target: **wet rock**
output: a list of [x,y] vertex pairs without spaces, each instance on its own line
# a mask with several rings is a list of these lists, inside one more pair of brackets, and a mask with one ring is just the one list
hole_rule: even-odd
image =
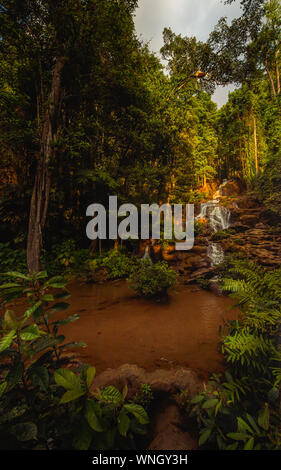
[[149,384],[154,393],[159,393],[174,394],[182,390],[187,391],[193,396],[202,389],[202,383],[195,372],[189,369],[181,368],[177,368],[169,370],[163,369],[158,369],[152,372],[148,372],[136,365],[125,364],[117,369],[108,369],[97,376],[93,383],[93,389],[105,387],[109,385],[113,385],[120,390],[122,390],[126,384],[129,390],[129,397],[133,397],[139,391],[141,384]]
[[260,222],[255,225],[255,229],[260,229],[264,230],[266,229],[266,225],[264,223]]
[[193,273],[192,273],[190,277],[184,281],[184,284],[189,285],[187,284],[191,284],[195,282],[200,278],[207,278],[207,279],[211,278],[214,274],[214,271],[217,269],[214,267],[210,267],[208,268],[204,268],[200,269]]
[[227,197],[232,196],[239,196],[241,193],[242,186],[239,182],[234,180],[229,180],[231,181],[227,181],[220,186],[219,190],[215,193],[213,197],[214,199],[218,197],[225,196]]
[[207,246],[205,245],[196,245],[196,247],[195,245],[191,251],[194,253],[199,254],[206,254],[207,248]]
[[176,404],[170,403],[163,408],[157,415],[154,421],[152,442],[148,445],[148,450],[196,450],[198,447],[196,440],[190,436],[190,434],[183,429],[183,420],[181,412]]
[[211,279],[209,286],[210,291],[211,291],[215,294],[219,296],[222,296],[223,295],[223,291],[222,290],[219,286],[217,282],[218,281],[212,280]]
[[240,221],[243,225],[254,226],[259,222],[259,217],[257,215],[253,214],[245,214],[240,217]]
[[235,222],[230,225],[230,229],[235,230],[237,232],[244,232],[248,230],[249,228],[248,226],[240,222]]

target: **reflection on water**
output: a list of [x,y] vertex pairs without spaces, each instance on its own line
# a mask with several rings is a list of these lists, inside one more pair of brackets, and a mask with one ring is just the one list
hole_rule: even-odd
[[134,293],[129,289],[125,281],[118,281],[99,285],[84,285],[74,284],[70,285],[71,297],[70,314],[78,313],[80,317],[78,321],[65,326],[63,330],[69,340],[81,340],[87,343],[88,347],[80,352],[84,360],[95,365],[99,372],[109,367],[114,368],[126,363],[136,364],[149,370],[153,370],[158,367],[183,365],[205,373],[222,370],[222,358],[219,354],[217,348],[219,337],[218,328],[223,324],[223,320],[229,320],[237,317],[237,311],[228,309],[233,302],[225,297],[220,297],[196,287],[184,286],[178,286],[176,290],[171,293],[169,301],[165,303],[157,303],[135,297]]

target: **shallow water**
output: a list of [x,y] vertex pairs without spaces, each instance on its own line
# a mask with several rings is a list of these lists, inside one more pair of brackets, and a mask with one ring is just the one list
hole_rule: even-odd
[[79,353],[84,361],[96,366],[98,373],[108,368],[115,368],[125,363],[136,364],[149,370],[153,370],[159,367],[172,367],[180,365],[192,368],[203,375],[223,369],[222,356],[218,353],[219,327],[226,320],[237,318],[238,312],[228,308],[234,303],[230,298],[217,296],[196,286],[187,286],[181,285],[171,294],[168,302],[158,303],[136,297],[134,292],[129,289],[125,281],[116,281],[98,285],[88,285],[76,283],[69,286],[71,293],[71,308],[67,311],[71,314],[78,313],[80,317],[78,321],[63,327],[62,332],[66,335],[67,340],[84,341],[89,346],[85,349],[79,349]]

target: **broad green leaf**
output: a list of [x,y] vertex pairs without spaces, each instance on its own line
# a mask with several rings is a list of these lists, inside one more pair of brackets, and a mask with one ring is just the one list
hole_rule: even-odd
[[90,388],[93,382],[96,372],[96,371],[95,367],[90,367],[87,369],[86,376],[86,381],[88,389]]
[[100,413],[101,415],[100,409],[98,403],[93,401],[94,400],[87,400],[86,405],[86,407],[85,416],[89,425],[94,431],[99,432],[104,432],[104,428],[103,428],[99,418]]
[[118,417],[118,430],[121,435],[125,437],[126,437],[128,431],[130,426],[130,419],[127,414],[126,410],[123,407]]
[[219,400],[219,401],[216,406],[215,411],[215,415],[216,417],[219,411],[222,406],[222,400]]
[[48,277],[47,271],[42,271],[40,272],[35,274],[35,278],[38,279],[44,279]]
[[7,383],[6,381],[0,384],[0,399],[3,394],[4,394],[7,387]]
[[245,433],[228,433],[227,436],[228,437],[234,440],[243,441],[247,440],[251,438],[251,436]]
[[22,273],[11,271],[5,273],[1,273],[1,276],[16,278],[22,279],[28,281],[32,280],[31,279],[31,277],[27,275],[22,274]]
[[125,384],[123,389],[122,392],[123,399],[125,400],[128,394],[128,388],[127,384]]
[[45,294],[42,298],[43,301],[47,302],[54,301],[55,299],[53,295],[51,294]]
[[9,348],[12,343],[13,340],[16,334],[16,330],[14,329],[15,330],[11,330],[7,335],[3,336],[0,340],[0,353]]
[[237,418],[238,426],[238,431],[241,432],[245,431],[251,433],[249,434],[253,434],[253,431],[251,427],[240,417]]
[[60,288],[64,288],[66,284],[66,282],[62,276],[54,276],[45,283],[43,287],[45,288],[47,287]]
[[117,389],[113,386],[110,386],[103,388],[101,392],[101,400],[106,403],[110,403],[118,405],[123,402],[123,397],[119,390]]
[[263,409],[259,411],[258,418],[258,423],[260,427],[267,431],[269,428],[270,417],[270,413],[267,403],[266,405]]
[[60,292],[54,295],[54,298],[57,300],[64,300],[68,299],[71,295],[70,292],[66,291],[62,292]]
[[42,335],[47,333],[44,332],[39,330],[38,326],[35,324],[31,324],[33,325],[30,325],[21,331],[20,336],[21,339],[25,341],[32,341],[40,337]]
[[15,288],[22,287],[22,285],[17,283],[7,283],[0,285],[0,289],[7,289],[17,287]]
[[81,389],[75,389],[73,390],[68,390],[63,396],[60,401],[60,404],[62,404],[70,402],[75,400],[79,398],[86,393]]
[[254,419],[251,415],[247,413],[246,416],[248,420],[252,427],[258,435],[260,435],[260,431]]
[[211,398],[213,399],[208,399],[202,406],[203,409],[208,409],[216,406],[219,401],[217,398]]
[[48,349],[53,347],[64,341],[65,338],[63,337],[58,337],[54,338],[47,336],[43,337],[40,337],[32,346],[34,353],[38,353],[44,350],[44,349]]
[[197,404],[203,401],[205,397],[202,395],[197,395],[191,400],[191,404]]
[[244,450],[253,450],[254,444],[254,437],[251,437],[245,445],[244,448]]
[[142,406],[133,403],[131,404],[126,404],[124,405],[124,409],[135,416],[135,417],[139,422],[141,424],[147,424],[149,423],[149,419],[147,413]]
[[239,442],[236,442],[232,444],[225,447],[225,450],[237,450],[238,446],[239,446]]
[[31,317],[38,309],[41,306],[42,302],[40,299],[38,302],[37,302],[31,307],[27,310],[26,311],[24,315],[25,319],[27,319]]
[[200,447],[206,443],[210,437],[212,433],[212,429],[206,429],[200,436],[199,441],[199,445]]
[[63,311],[69,308],[70,304],[69,304],[65,302],[59,302],[55,304],[54,304],[51,309],[52,312],[61,311]]
[[17,317],[15,315],[13,311],[9,310],[7,310],[4,315],[4,324],[8,326],[11,329],[17,329],[18,323]]
[[68,390],[80,390],[81,392],[81,385],[79,379],[71,370],[64,368],[65,369],[60,369],[54,372],[54,377],[56,384],[61,386]]
[[70,316],[64,320],[55,321],[54,324],[58,325],[59,326],[69,324],[69,323],[77,321],[79,319],[79,315],[75,314],[76,315]]

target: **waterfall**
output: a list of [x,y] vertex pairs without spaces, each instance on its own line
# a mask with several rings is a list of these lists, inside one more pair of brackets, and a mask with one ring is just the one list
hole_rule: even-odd
[[142,260],[146,259],[150,259],[148,260],[153,261],[151,260],[150,251],[150,246],[148,246],[150,245],[146,246],[144,256],[143,254]]
[[[204,219],[208,221],[208,224],[213,233],[215,233],[221,230],[225,230],[230,227],[230,222],[231,214],[230,210],[220,204],[219,198],[220,196],[220,191],[227,182],[228,181],[224,181],[215,194],[214,199],[207,202],[201,204],[200,214],[195,218],[200,221],[200,220]],[[211,265],[214,266],[219,264],[223,261],[224,257],[224,253],[223,249],[219,243],[211,242],[210,241],[207,254],[211,261]]]
[[220,244],[212,242],[212,243],[209,244],[207,252],[207,256],[210,258],[211,262],[211,266],[215,266],[221,263],[224,259],[224,253],[223,249]]
[[201,209],[199,214],[196,218],[197,220],[204,219],[208,220],[208,224],[214,233],[218,231],[227,229],[230,225],[230,216],[231,216],[230,212],[226,207],[219,205],[219,200],[215,199],[202,204],[201,205]]

